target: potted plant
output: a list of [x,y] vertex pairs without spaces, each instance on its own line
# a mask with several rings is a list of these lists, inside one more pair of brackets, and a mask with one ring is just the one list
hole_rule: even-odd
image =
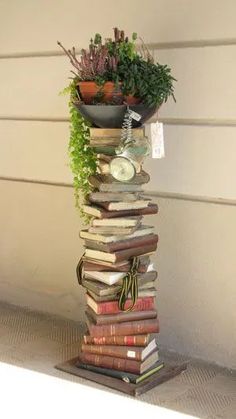
[[124,31],[114,28],[114,39],[107,39],[103,42],[101,35],[97,34],[90,42],[88,50],[82,49],[80,58],[76,57],[76,52],[74,47],[68,50],[58,41],[59,46],[64,50],[75,70],[72,70],[74,80],[76,84],[79,98],[86,104],[110,104],[115,105],[125,103],[132,105],[141,104],[147,107],[155,106],[158,107],[171,96],[174,98],[173,78],[170,69],[167,65],[155,64],[151,55],[143,43],[141,52],[137,52],[135,45],[137,34],[133,32],[131,41],[125,35]]

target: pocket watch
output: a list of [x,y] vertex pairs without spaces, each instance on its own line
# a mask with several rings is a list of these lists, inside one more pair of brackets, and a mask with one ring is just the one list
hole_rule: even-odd
[[129,181],[133,179],[136,173],[135,167],[133,163],[127,158],[122,156],[117,156],[112,159],[110,163],[110,172],[113,177],[117,180],[121,182],[124,182]]

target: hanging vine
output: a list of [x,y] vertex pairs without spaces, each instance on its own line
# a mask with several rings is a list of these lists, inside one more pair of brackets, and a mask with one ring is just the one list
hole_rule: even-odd
[[73,174],[73,181],[75,200],[75,204],[79,211],[85,222],[88,224],[89,218],[83,211],[83,204],[86,197],[92,188],[89,182],[89,176],[95,174],[97,166],[96,157],[89,145],[89,138],[90,134],[89,129],[89,124],[82,116],[72,103],[76,100],[78,100],[76,86],[76,82],[73,81],[63,92],[64,94],[69,93],[70,97],[69,102],[70,124],[70,136],[68,148],[71,169]]

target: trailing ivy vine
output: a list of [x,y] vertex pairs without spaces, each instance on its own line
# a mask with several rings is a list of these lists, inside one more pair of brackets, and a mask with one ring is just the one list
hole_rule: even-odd
[[96,157],[89,145],[89,138],[90,134],[89,129],[90,125],[82,116],[72,103],[76,100],[78,100],[75,80],[73,80],[71,84],[63,91],[64,94],[68,93],[70,96],[69,102],[70,124],[70,138],[68,148],[71,169],[73,174],[73,180],[75,200],[75,204],[79,211],[85,222],[88,224],[89,218],[83,211],[83,204],[86,197],[92,188],[89,183],[89,176],[95,174],[97,166]]

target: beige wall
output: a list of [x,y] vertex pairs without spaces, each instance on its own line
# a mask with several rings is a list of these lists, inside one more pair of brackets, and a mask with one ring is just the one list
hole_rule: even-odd
[[[2,180],[8,178],[42,180],[54,183],[71,183],[71,177],[67,156],[68,128],[66,98],[57,95],[67,82],[70,66],[65,57],[57,55],[56,39],[68,45],[85,46],[92,34],[99,31],[107,35],[113,26],[118,25],[131,32],[136,30],[150,44],[158,61],[170,64],[178,81],[176,88],[177,105],[171,102],[161,108],[160,116],[165,122],[166,159],[160,160],[148,160],[146,167],[152,177],[147,189],[168,194],[170,198],[159,198],[160,214],[149,221],[155,222],[160,238],[159,252],[156,258],[159,274],[159,296],[158,303],[161,325],[160,342],[170,348],[216,362],[229,367],[235,365],[235,317],[234,302],[236,293],[235,278],[236,195],[235,178],[236,129],[235,106],[236,84],[234,78],[236,60],[235,17],[236,6],[234,1],[152,0],[145,2],[131,0],[90,2],[91,16],[82,1],[36,1],[22,0],[20,6],[1,0],[0,5],[0,134],[1,246],[0,289],[1,299],[78,319],[83,317],[84,302],[83,292],[76,284],[75,268],[82,251],[82,244],[78,237],[81,222],[74,208],[73,193],[71,188]],[[194,197],[205,197],[207,201],[222,198],[222,205],[203,202],[191,202],[186,199]],[[173,198],[173,193],[185,198],[181,201]]]

